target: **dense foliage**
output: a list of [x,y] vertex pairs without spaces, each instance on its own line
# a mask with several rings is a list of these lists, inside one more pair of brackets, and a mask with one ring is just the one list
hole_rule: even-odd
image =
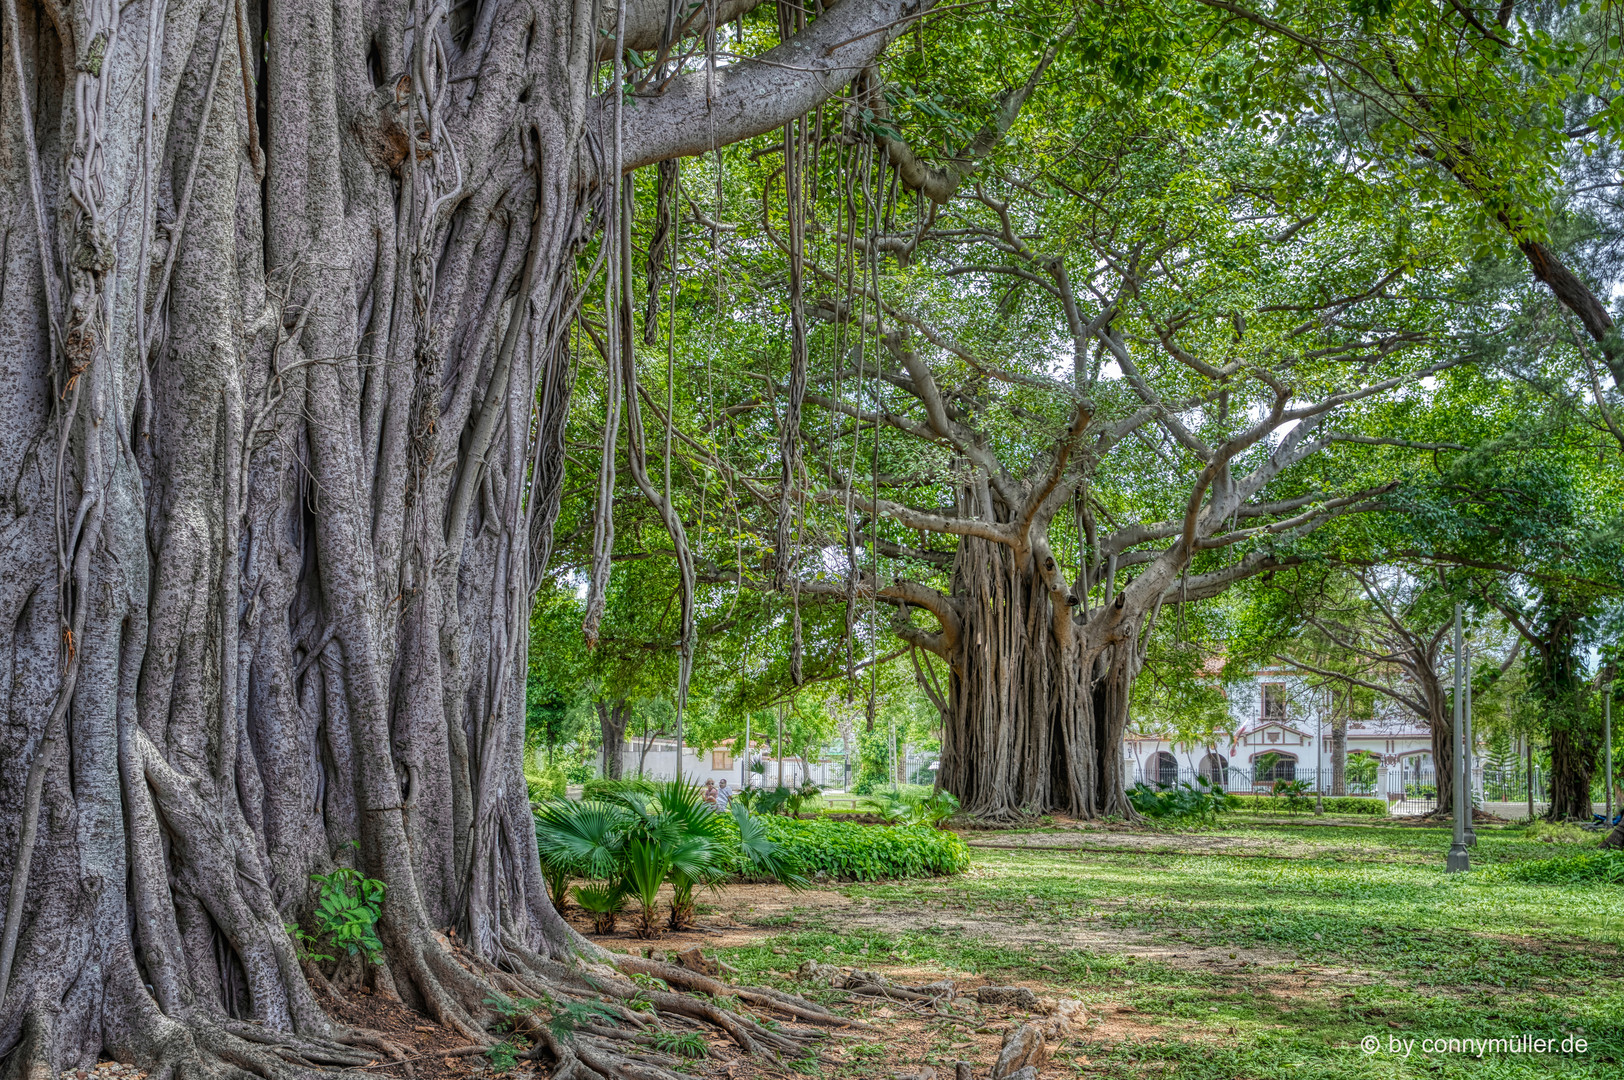
[[[1292,802],[1270,795],[1232,795],[1230,796],[1234,809],[1257,813],[1283,813],[1300,814],[1306,809],[1312,810],[1316,804],[1312,796]],[[1351,796],[1327,796],[1323,798],[1324,811],[1328,814],[1385,817],[1390,813],[1385,799]]]
[[629,900],[636,905],[636,933],[645,937],[658,935],[657,908],[662,887],[669,885],[672,893],[668,925],[675,930],[693,926],[696,888],[714,886],[730,874],[742,872],[795,887],[805,884],[795,859],[767,835],[762,822],[741,805],[725,816],[706,803],[700,789],[676,780],[656,785],[625,784],[607,791],[601,801],[553,801],[535,809],[535,827],[544,872],[556,906],[562,909],[572,879],[588,879],[573,889],[577,904],[594,915],[594,928],[602,933],[613,929],[616,915]]
[[1549,859],[1524,861],[1497,868],[1494,872],[1505,879],[1523,882],[1561,885],[1584,884],[1624,886],[1624,852],[1613,850],[1594,850]]
[[762,819],[766,834],[806,875],[836,880],[872,880],[938,876],[964,873],[969,867],[969,848],[958,834],[924,825],[865,825],[825,818],[802,820],[774,817]]

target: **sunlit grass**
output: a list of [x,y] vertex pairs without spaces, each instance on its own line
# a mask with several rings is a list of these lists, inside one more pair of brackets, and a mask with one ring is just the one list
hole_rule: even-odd
[[[1192,848],[1191,853],[975,849],[972,872],[960,878],[856,885],[841,891],[896,919],[895,930],[854,928],[811,901],[782,922],[784,933],[728,956],[747,976],[773,981],[809,958],[846,965],[895,966],[1040,984],[1105,1009],[1127,1008],[1136,1022],[1162,1034],[1121,1043],[1089,1034],[1056,1057],[1049,1075],[1201,1078],[1361,1077],[1624,1078],[1624,888],[1518,884],[1491,874],[1444,875],[1447,830],[1381,823],[1336,825],[1236,819],[1194,837],[1168,832],[1153,848]],[[1529,1033],[1558,1040],[1584,1038],[1584,1054],[1435,1054],[1389,1052],[1390,1041],[1431,1037],[1500,1038]],[[1490,866],[1572,852],[1508,828],[1482,828],[1474,855],[1476,866]],[[1220,950],[1218,965],[1130,955],[1156,944],[1174,950]],[[1248,840],[1247,857],[1194,851],[1196,840]],[[1139,836],[1102,832],[1070,835],[1088,847],[1115,847]],[[1228,950],[1251,950],[1267,959],[1239,971]],[[1285,990],[1292,972],[1307,973],[1322,985]],[[1367,1034],[1380,1040],[1379,1052],[1367,1055],[1358,1044]],[[1102,938],[1112,946],[1073,944],[1080,937]]]

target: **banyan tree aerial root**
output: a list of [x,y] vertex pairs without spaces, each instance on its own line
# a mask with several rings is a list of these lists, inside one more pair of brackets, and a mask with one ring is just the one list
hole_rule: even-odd
[[[439,974],[434,979],[446,997],[428,993],[427,1010],[470,1044],[418,1054],[379,1031],[333,1023],[328,1034],[286,1032],[200,1010],[184,1021],[169,1017],[155,1007],[145,1008],[126,1046],[108,1048],[117,1058],[134,1061],[154,1080],[284,1080],[361,1069],[413,1077],[413,1059],[483,1055],[504,1042],[516,1058],[548,1062],[555,1078],[582,1080],[683,1080],[682,1059],[672,1054],[669,1036],[695,1032],[723,1037],[744,1054],[780,1061],[808,1059],[833,1028],[872,1029],[801,997],[770,988],[734,986],[683,967],[639,957],[602,954],[571,963],[549,960],[509,940],[499,967],[458,946],[435,941],[422,951]],[[51,1011],[40,1007],[25,1016],[23,1037],[5,1072],[7,1079],[52,1080],[48,1055],[54,1020]],[[393,998],[387,967],[375,970],[382,995]],[[341,992],[317,978],[324,992],[338,1000]],[[478,1011],[464,1007],[473,993],[480,994]],[[446,1013],[459,1013],[473,1023],[453,1021]],[[514,1046],[516,1036],[530,1045]]]

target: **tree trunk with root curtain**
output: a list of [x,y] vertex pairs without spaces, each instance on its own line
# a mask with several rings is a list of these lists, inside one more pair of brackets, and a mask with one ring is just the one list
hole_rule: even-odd
[[[281,1075],[401,1054],[383,1038],[330,1020],[286,927],[312,910],[312,874],[350,865],[386,884],[372,984],[481,1044],[491,995],[626,998],[637,989],[548,905],[521,769],[528,614],[558,499],[569,368],[560,346],[577,304],[576,258],[597,233],[615,173],[773,129],[834,93],[931,4],[849,0],[764,57],[599,97],[594,74],[617,46],[649,51],[749,8],[728,0],[693,13],[662,3],[284,3],[208,0],[4,0],[0,125],[4,156],[0,470],[5,492],[0,644],[8,669],[0,750],[0,878],[7,883],[0,951],[0,1055],[6,1077],[47,1076],[108,1057],[137,1063],[155,1076]],[[671,1076],[671,1061],[610,1038],[561,1037],[535,1026],[560,1076]],[[745,1049],[800,1052],[805,1031],[776,1031],[693,996],[656,994],[662,1008],[719,1026]],[[821,1012],[762,994],[747,999],[824,1021]],[[673,985],[721,993],[720,985],[662,968]]]
[[[1332,427],[1338,409],[1391,391],[1414,376],[1367,376],[1315,400],[1297,401],[1284,376],[1211,365],[1180,340],[1194,325],[1158,325],[1149,311],[1140,338],[1161,335],[1161,356],[1111,327],[1138,314],[1134,292],[1163,281],[1152,270],[1122,281],[1114,297],[1095,281],[1100,310],[1086,319],[1062,258],[1039,254],[1015,236],[1007,206],[979,189],[973,197],[996,215],[984,232],[1004,240],[1000,252],[1028,277],[1044,280],[1060,303],[1073,344],[1075,368],[1071,382],[1004,369],[906,310],[884,305],[889,332],[855,314],[857,303],[823,303],[818,313],[830,322],[850,322],[880,337],[885,348],[876,379],[903,392],[903,405],[877,411],[825,393],[806,392],[805,403],[954,454],[955,504],[925,508],[856,492],[833,471],[831,487],[809,495],[809,502],[845,506],[920,534],[952,538],[953,553],[873,538],[874,553],[935,564],[942,569],[942,588],[898,577],[888,583],[852,562],[849,581],[799,580],[800,593],[888,603],[904,611],[892,627],[903,640],[946,661],[950,673],[944,686],[921,666],[919,680],[944,718],[939,785],[957,796],[966,814],[993,820],[1059,811],[1080,817],[1132,816],[1123,748],[1132,688],[1162,606],[1206,600],[1239,581],[1296,561],[1283,547],[1341,515],[1374,508],[1391,484],[1271,498],[1270,486],[1281,474],[1352,437]],[[1159,442],[1194,465],[1169,502],[1176,514],[1161,521],[1116,522],[1104,530],[1090,486],[1127,439]],[[1024,393],[1047,392],[1064,404],[1067,426],[1034,467],[1018,472],[1001,460],[976,417],[987,387],[1001,383]],[[1219,384],[1181,403],[1166,398],[1141,370],[1166,364]],[[946,384],[913,343],[917,336],[978,373],[977,394]],[[1108,416],[1095,404],[1101,352],[1120,366],[1133,396]],[[1062,509],[1082,555],[1070,579],[1055,557],[1049,532]],[[1220,438],[1192,433],[1177,416],[1195,403],[1209,408]],[[1231,415],[1227,402],[1250,393],[1258,403],[1251,416]],[[935,616],[936,630],[914,626],[904,614],[915,606]],[[939,482],[937,477],[905,475],[896,481],[906,492]],[[1101,263],[1116,266],[1134,261],[1102,243]],[[1441,360],[1415,370],[1441,370],[1457,361]],[[1342,330],[1333,318],[1324,328],[1333,339]],[[906,157],[898,173],[910,184]],[[1377,445],[1416,445],[1371,438]]]

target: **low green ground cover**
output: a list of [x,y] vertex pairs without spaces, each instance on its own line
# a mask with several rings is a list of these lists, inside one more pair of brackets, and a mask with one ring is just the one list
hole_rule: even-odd
[[[1227,820],[1219,828],[1156,836],[1157,843],[1187,850],[972,850],[971,870],[964,877],[850,885],[839,891],[859,905],[826,911],[813,897],[790,918],[776,917],[784,932],[726,956],[750,978],[769,981],[808,958],[882,969],[889,965],[1031,983],[1083,998],[1105,1020],[1053,1061],[1044,1076],[1167,1077],[1213,1080],[1454,1078],[1600,1080],[1624,1076],[1624,886],[1563,881],[1566,863],[1597,856],[1511,828],[1480,828],[1474,873],[1443,875],[1447,830],[1390,824],[1342,825]],[[1422,1050],[1426,1039],[1518,1039],[1553,1039],[1554,1052],[1509,1052],[1516,1046]],[[1205,851],[1214,839],[1249,844],[1243,855]],[[925,1059],[951,1071],[951,1044],[943,1042]],[[1120,1009],[1135,1025],[1131,1037],[1113,1029]],[[1110,833],[1089,833],[1089,845],[1109,842]]]

